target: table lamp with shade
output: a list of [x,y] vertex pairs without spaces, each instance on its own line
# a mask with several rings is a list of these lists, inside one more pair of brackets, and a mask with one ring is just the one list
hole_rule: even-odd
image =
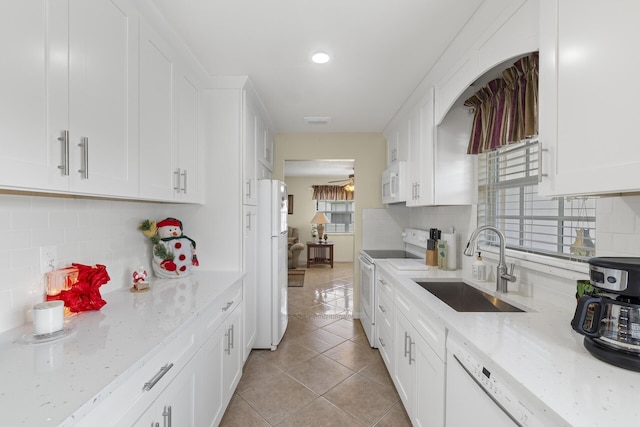
[[329,219],[327,217],[324,213],[320,212],[317,212],[313,218],[310,222],[310,223],[315,224],[317,224],[318,237],[318,241],[321,241],[323,237],[324,233],[324,224],[330,223]]

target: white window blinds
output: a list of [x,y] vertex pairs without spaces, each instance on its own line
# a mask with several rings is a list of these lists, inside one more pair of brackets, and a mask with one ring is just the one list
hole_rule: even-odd
[[[539,148],[537,139],[529,139],[478,155],[478,224],[495,226],[504,232],[507,248],[575,260],[584,261],[595,255],[595,216],[596,200],[592,198],[545,198],[538,195],[537,186],[539,179]],[[488,245],[498,245],[497,236],[493,233],[487,233],[478,243]]]

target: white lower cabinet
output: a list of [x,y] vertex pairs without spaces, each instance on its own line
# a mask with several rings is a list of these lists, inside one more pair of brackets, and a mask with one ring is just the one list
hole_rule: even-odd
[[445,364],[421,336],[402,313],[397,312],[395,318],[394,347],[395,372],[392,377],[399,395],[414,426],[444,426],[444,420]]
[[[446,335],[445,326],[430,316],[413,303],[414,298],[403,290],[401,284],[395,284],[394,291],[393,336],[391,344],[392,349],[390,374],[407,413],[414,426],[436,426],[440,427],[444,425],[445,397],[445,362],[443,356],[445,354],[444,339]],[[384,331],[384,327],[378,330]]]
[[194,320],[144,362],[114,389],[109,391],[108,396],[77,422],[76,426],[138,426],[142,427],[171,426],[217,426],[220,421],[242,374],[243,358],[242,318],[243,314],[242,285],[241,279],[226,290]]
[[199,353],[188,363],[178,375],[166,388],[158,398],[144,413],[134,424],[136,427],[185,426],[192,426],[201,425],[198,416],[198,409],[201,405],[196,401],[202,396],[198,391],[197,383],[198,373],[198,368],[200,357]]
[[228,303],[232,303],[228,310],[234,310],[221,326],[209,336],[201,350],[202,364],[200,375],[201,379],[202,413],[202,426],[214,426],[218,425],[238,383],[242,372],[242,338],[241,321],[243,308],[241,304],[235,308],[231,299]]

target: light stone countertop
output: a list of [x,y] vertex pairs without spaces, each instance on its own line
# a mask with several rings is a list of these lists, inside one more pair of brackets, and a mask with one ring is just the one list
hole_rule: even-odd
[[82,414],[102,396],[106,395],[154,354],[156,349],[175,337],[197,320],[199,315],[220,295],[243,276],[240,272],[206,272],[198,271],[183,279],[150,279],[151,291],[142,293],[131,293],[128,287],[102,295],[107,303],[101,310],[76,314],[65,320],[65,328],[71,327],[72,331],[67,337],[48,343],[24,344],[20,339],[23,335],[32,333],[32,323],[0,334],[0,400],[2,407],[2,426],[56,426]]
[[495,282],[480,283],[467,280],[463,281],[528,311],[524,313],[469,313],[457,312],[411,280],[413,278],[435,279],[461,277],[461,272],[440,272],[436,270],[424,272],[399,272],[383,260],[375,264],[395,278],[398,285],[402,286],[414,296],[417,305],[431,312],[443,321],[449,331],[464,339],[488,360],[488,367],[525,396],[538,399],[539,409],[550,410],[550,416],[556,420],[554,424],[583,426],[640,425],[640,373],[616,367],[593,357],[583,346],[583,336],[572,330],[570,324],[575,308],[575,301],[562,300],[562,304],[554,305],[541,296],[523,296],[516,292],[501,294],[495,292]]

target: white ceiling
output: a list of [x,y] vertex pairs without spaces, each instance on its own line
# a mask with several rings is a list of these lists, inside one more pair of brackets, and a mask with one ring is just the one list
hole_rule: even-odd
[[[482,0],[262,0],[151,0],[210,75],[248,75],[268,111],[276,132],[378,132],[382,130],[421,81]],[[309,57],[318,50],[328,51],[334,58],[325,65],[312,64]],[[329,125],[305,124],[305,116],[331,117]]]

